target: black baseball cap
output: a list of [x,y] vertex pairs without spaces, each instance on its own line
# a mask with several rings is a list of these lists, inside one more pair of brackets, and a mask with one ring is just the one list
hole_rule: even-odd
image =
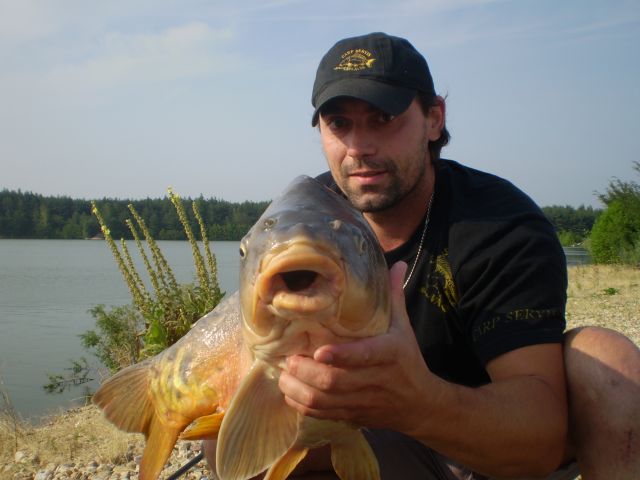
[[435,96],[434,84],[426,60],[406,39],[377,32],[361,36],[340,40],[323,57],[318,67],[312,93],[312,104],[315,108],[312,120],[313,127],[318,123],[319,111],[324,104],[337,97],[350,97],[360,99],[389,114],[396,115],[405,111],[419,91]]

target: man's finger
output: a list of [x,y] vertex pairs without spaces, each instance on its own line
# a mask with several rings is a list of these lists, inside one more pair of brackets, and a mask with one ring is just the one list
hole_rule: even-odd
[[392,296],[395,292],[396,295],[400,294],[404,297],[403,287],[406,271],[408,267],[406,263],[402,261],[399,261],[393,264],[389,272],[391,287]]
[[390,270],[391,300],[391,323],[390,330],[397,328],[404,333],[413,335],[413,331],[406,310],[404,291],[403,285],[407,268],[407,263],[399,261],[395,263]]
[[361,405],[364,399],[370,395],[371,387],[367,382],[363,383],[361,380],[362,375],[353,376],[354,381],[351,388],[345,388],[333,389],[329,387],[329,391],[325,391],[324,385],[308,384],[299,378],[283,370],[280,376],[278,383],[280,389],[286,397],[310,409],[325,410],[337,410],[339,409],[348,410],[354,407],[354,405]]
[[339,344],[330,344],[319,347],[314,353],[314,358],[316,361],[337,367],[346,367],[359,368],[376,365],[381,365],[391,363],[396,359],[398,353],[395,339],[390,338],[386,333],[375,337],[369,337],[351,342]]
[[[377,377],[378,370],[374,367],[370,369],[365,367],[361,367],[356,369],[347,369],[332,365],[327,365],[311,358],[300,356],[292,356],[287,358],[287,368],[284,373],[293,377],[302,384],[310,386],[318,390],[337,393],[347,393],[356,391],[370,387]],[[293,385],[290,381],[288,385]]]

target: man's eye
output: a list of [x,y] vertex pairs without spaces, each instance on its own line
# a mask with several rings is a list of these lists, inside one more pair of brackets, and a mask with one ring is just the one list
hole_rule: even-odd
[[338,117],[334,117],[330,119],[328,123],[331,128],[334,129],[342,129],[346,127],[348,122],[344,118]]
[[388,123],[392,121],[396,118],[395,116],[381,111],[378,117],[378,121],[381,123]]

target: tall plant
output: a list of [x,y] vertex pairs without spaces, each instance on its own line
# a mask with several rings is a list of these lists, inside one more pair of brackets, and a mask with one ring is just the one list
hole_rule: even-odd
[[[117,245],[96,203],[92,201],[92,212],[98,221],[105,240],[111,251],[131,295],[132,305],[117,307],[107,311],[103,305],[99,305],[90,311],[96,321],[96,328],[80,335],[84,347],[94,353],[104,366],[113,372],[158,353],[170,346],[187,333],[196,321],[215,307],[224,295],[218,284],[216,259],[210,248],[205,226],[196,203],[192,201],[192,211],[199,225],[204,256],[189,223],[186,211],[181,198],[169,188],[169,197],[177,212],[192,250],[197,283],[179,284],[170,266],[143,219],[132,204],[127,205],[132,217],[125,221],[132,235],[148,277],[148,283],[144,281],[123,238]],[[85,360],[83,369],[72,368],[70,375],[49,375],[50,383],[43,387],[50,392],[59,392],[71,386],[90,380],[87,376],[88,365]],[[72,362],[77,366],[80,362]]]
[[[126,221],[146,270],[153,291],[149,291],[134,263],[124,240],[121,239],[119,250],[111,235],[108,227],[94,201],[91,210],[98,220],[101,229],[132,296],[133,305],[144,320],[144,328],[139,336],[143,339],[136,360],[157,354],[180,339],[200,317],[214,308],[223,296],[217,280],[217,269],[215,257],[211,251],[204,224],[196,203],[192,201],[192,209],[200,227],[200,235],[207,262],[205,263],[196,238],[190,226],[183,203],[179,196],[169,189],[169,197],[175,208],[191,247],[196,271],[197,284],[178,284],[171,268],[161,250],[152,236],[144,221],[132,204],[127,205],[133,218]],[[144,239],[144,243],[141,238],[140,231]]]

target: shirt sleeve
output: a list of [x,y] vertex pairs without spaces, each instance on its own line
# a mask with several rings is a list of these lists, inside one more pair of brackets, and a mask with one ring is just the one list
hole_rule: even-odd
[[504,353],[522,347],[536,344],[561,342],[565,326],[565,313],[567,278],[566,265],[564,254],[553,229],[540,210],[536,207],[532,210],[489,218],[483,217],[457,222],[450,230],[451,252],[458,252],[452,262],[460,299],[459,310],[462,327],[474,351],[483,364]]

